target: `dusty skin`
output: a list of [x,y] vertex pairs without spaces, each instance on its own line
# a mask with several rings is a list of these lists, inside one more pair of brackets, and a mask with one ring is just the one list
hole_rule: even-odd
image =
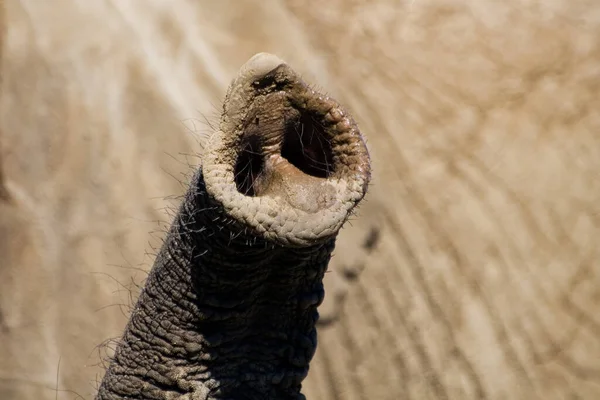
[[318,349],[302,389],[309,400],[402,399],[600,399],[600,117],[600,4],[587,0],[345,1],[158,1],[67,1],[7,0],[6,7],[7,36],[3,46],[0,145],[4,194],[0,209],[0,399],[92,399],[104,371],[99,359],[114,346],[97,347],[121,334],[139,284],[145,278],[186,185],[203,144],[216,122],[229,80],[252,54],[262,51],[275,53],[349,109],[367,140],[373,163],[372,185],[355,221],[341,232],[326,284]]

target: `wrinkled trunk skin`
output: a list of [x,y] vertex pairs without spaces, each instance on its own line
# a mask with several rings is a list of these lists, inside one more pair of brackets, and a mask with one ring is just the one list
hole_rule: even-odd
[[316,92],[279,58],[260,52],[244,64],[230,86],[224,104],[220,127],[209,140],[203,155],[203,166],[194,177],[132,314],[122,339],[97,395],[97,400],[134,399],[305,399],[300,390],[317,345],[315,324],[318,318],[317,307],[324,299],[323,277],[333,249],[337,233],[353,209],[364,196],[370,176],[369,156],[356,124],[334,100]]
[[252,235],[244,234],[244,228],[227,216],[206,191],[201,173],[196,176],[162,248],[129,322],[120,347],[98,393],[98,399],[142,398],[161,399],[174,395],[201,391],[199,398],[251,399],[255,398],[284,399],[304,398],[299,394],[301,381],[307,376],[309,362],[315,352],[317,308],[324,296],[322,279],[334,245],[334,239],[304,249],[278,246]]

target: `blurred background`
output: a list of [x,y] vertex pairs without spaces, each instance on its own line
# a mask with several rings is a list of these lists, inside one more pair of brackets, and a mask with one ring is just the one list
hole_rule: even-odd
[[590,0],[291,0],[287,1],[197,0],[4,0],[0,112],[0,400],[92,399],[104,370],[102,362],[119,335],[191,171],[202,162],[197,155],[218,118],[226,87],[241,65],[256,52],[267,51],[282,57],[308,80],[332,95],[351,111],[367,139],[373,161],[374,181],[357,217],[342,231],[326,283],[318,350],[303,388],[308,399],[328,400],[467,399],[600,399],[600,3]]

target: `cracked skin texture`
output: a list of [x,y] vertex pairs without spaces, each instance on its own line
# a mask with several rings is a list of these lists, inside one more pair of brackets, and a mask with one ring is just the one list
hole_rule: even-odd
[[224,104],[220,128],[209,140],[205,150],[203,166],[194,177],[135,307],[115,355],[99,388],[97,400],[132,399],[249,399],[305,399],[299,390],[317,346],[316,330],[317,308],[324,298],[323,279],[339,230],[366,192],[370,176],[370,164],[367,150],[356,124],[334,100],[316,92],[303,82],[289,66],[273,55],[261,53],[251,58],[242,68],[230,86]]

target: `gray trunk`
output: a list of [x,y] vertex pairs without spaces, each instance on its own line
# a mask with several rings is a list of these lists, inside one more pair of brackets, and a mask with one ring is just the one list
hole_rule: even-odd
[[323,278],[339,230],[366,192],[370,176],[369,156],[356,124],[334,100],[316,92],[305,83],[283,61],[272,55],[258,54],[246,63],[231,84],[225,100],[220,128],[210,139],[205,149],[202,168],[195,176],[150,274],[98,393],[98,400],[121,399],[303,399],[300,389],[317,346],[316,334],[317,308],[324,298]]
[[229,218],[206,192],[201,172],[195,178],[162,248],[130,319],[121,343],[100,387],[98,399],[142,398],[147,399],[164,399],[195,392],[196,398],[268,399],[299,399],[301,382],[308,372],[308,365],[316,349],[315,323],[318,317],[316,308],[322,301],[324,294],[322,279],[334,245],[334,239],[311,247],[298,248],[276,245],[244,232],[244,228]]

